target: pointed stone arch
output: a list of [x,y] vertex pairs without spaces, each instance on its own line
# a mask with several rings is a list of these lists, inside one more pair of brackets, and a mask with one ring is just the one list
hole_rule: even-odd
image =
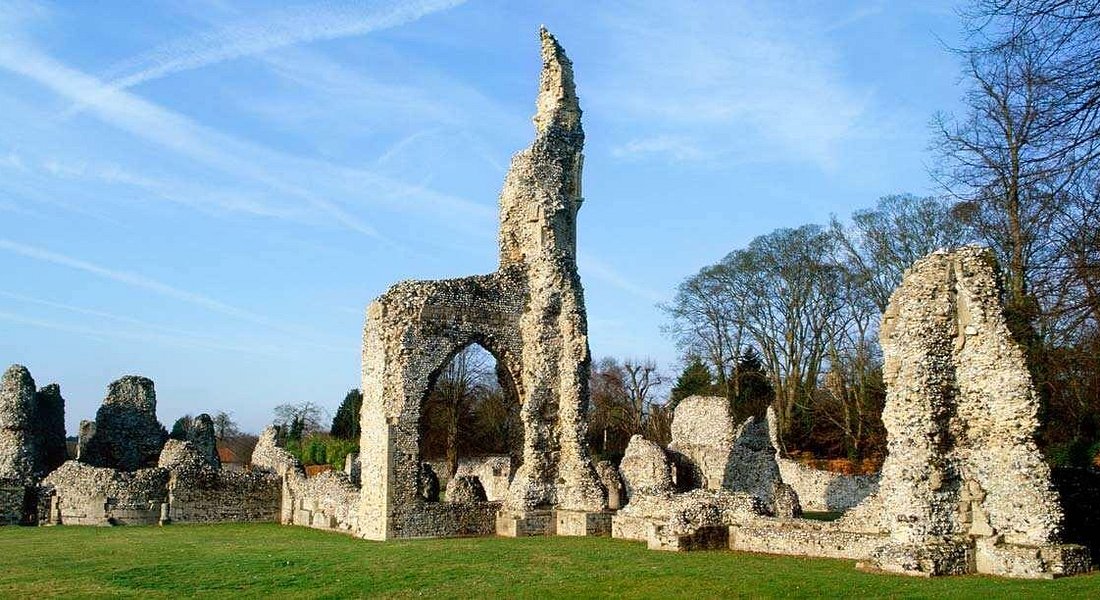
[[[584,408],[587,402],[590,361],[584,300],[576,265],[576,215],[582,202],[580,182],[584,136],[569,58],[545,28],[541,32],[543,66],[535,119],[536,138],[531,146],[515,155],[500,196],[500,268],[491,274],[439,281],[405,281],[394,286],[369,306],[363,341],[362,480],[359,535],[373,539],[502,533],[513,535],[566,530],[575,533],[610,527],[605,492],[595,474],[585,443]],[[455,505],[424,502],[418,493],[420,412],[433,377],[462,347],[476,341],[503,362],[519,397],[524,434],[522,460],[502,504]]]

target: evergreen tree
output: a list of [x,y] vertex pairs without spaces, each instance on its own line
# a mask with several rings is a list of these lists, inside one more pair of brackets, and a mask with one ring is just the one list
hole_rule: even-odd
[[348,391],[343,401],[334,416],[330,430],[330,434],[334,437],[342,439],[358,441],[360,434],[360,414],[362,403],[362,395],[359,389],[353,389]]
[[187,434],[192,425],[193,417],[190,415],[185,415],[176,420],[169,435],[170,439],[183,440],[188,440],[188,435]]
[[294,418],[291,422],[287,436],[287,441],[291,443],[291,441],[300,443],[304,434],[305,426],[305,419],[300,416]]
[[732,411],[736,420],[740,421],[750,416],[762,416],[768,405],[773,401],[774,390],[764,369],[762,356],[753,346],[746,346],[739,355],[736,370],[739,383],[737,396],[731,399]]
[[713,393],[714,385],[712,374],[707,366],[697,357],[693,357],[680,375],[671,391],[669,401],[666,406],[670,411],[683,399],[690,396]]

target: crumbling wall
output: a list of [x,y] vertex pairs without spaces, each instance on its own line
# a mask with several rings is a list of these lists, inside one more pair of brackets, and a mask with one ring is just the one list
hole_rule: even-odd
[[21,365],[11,365],[0,380],[0,525],[33,522],[37,519],[38,483],[41,477],[61,464],[65,460],[64,405],[58,385],[52,384],[36,392],[34,381],[28,369]]
[[851,475],[826,471],[810,467],[780,455],[779,448],[777,417],[773,407],[768,407],[765,420],[766,432],[783,482],[791,486],[797,494],[802,509],[812,511],[845,511],[859,504],[878,490],[879,474]]
[[457,352],[476,342],[496,357],[510,395],[520,400],[525,435],[521,461],[504,496],[505,509],[517,518],[550,507],[568,511],[601,511],[605,506],[604,492],[596,477],[584,443],[586,427],[582,412],[586,402],[590,358],[583,294],[576,268],[576,215],[582,201],[580,181],[584,135],[569,60],[554,38],[543,29],[541,33],[543,65],[535,120],[536,136],[531,147],[515,155],[501,193],[500,268],[495,273],[442,281],[409,281],[398,283],[370,305],[364,332],[360,459],[362,480],[361,535],[373,539],[435,535],[445,528],[426,524],[429,517],[461,525],[455,536],[481,528],[443,515],[448,509],[422,498],[419,426],[425,398],[439,373]]
[[1050,479],[1050,471],[1034,444],[1039,404],[1021,348],[1012,338],[1000,304],[999,271],[991,251],[970,246],[952,253],[937,252],[915,263],[892,296],[881,329],[887,399],[882,417],[888,433],[888,453],[880,483],[883,511],[881,518],[894,543],[877,553],[876,564],[887,570],[956,572],[970,567],[957,564],[962,553],[941,547],[941,540],[970,536],[978,538],[974,552],[977,571],[1003,574],[1056,572],[1062,567],[1039,556],[1025,562],[1004,556],[1010,546],[1043,547],[1058,543],[1062,511]]
[[[0,382],[0,484],[14,487],[34,484],[40,472],[36,469],[38,446],[34,435],[35,399],[35,383],[28,370],[21,365],[13,365],[5,371]],[[22,499],[16,513],[21,511]],[[6,507],[2,512],[9,513]]]
[[216,467],[221,466],[217,451],[216,435],[213,420],[208,414],[202,413],[192,419],[185,432],[185,440],[191,443],[199,454],[203,457],[203,460],[212,466]]
[[459,459],[455,476],[472,476],[477,477],[484,490],[488,501],[502,501],[507,494],[512,476],[512,458],[507,455],[491,455],[487,456],[478,456]]
[[678,476],[687,482],[677,481],[677,488],[724,489],[749,493],[761,499],[765,506],[772,506],[775,501],[775,484],[782,481],[775,450],[769,438],[766,424],[752,416],[739,426],[735,427],[726,397],[691,396],[680,401],[675,409],[671,429],[672,439],[668,449],[678,461]]
[[173,523],[256,522],[278,522],[281,501],[281,480],[277,475],[264,471],[233,472],[221,470],[220,464],[210,462],[209,448],[199,443],[172,439],[167,442],[159,459],[158,466],[170,472],[166,519]]
[[[697,489],[678,494],[673,479],[675,467],[665,451],[657,444],[635,434],[628,444],[619,469],[625,490],[626,505],[612,517],[612,537],[647,541],[651,549],[674,550],[696,550],[728,547],[728,526],[769,511],[761,499],[750,493],[725,489]],[[723,478],[725,470],[709,464],[711,474]],[[690,451],[699,449],[686,444],[682,448]],[[732,432],[725,439],[732,439]]]
[[155,465],[169,434],[156,418],[156,396],[153,381],[142,376],[127,376],[110,383],[107,395],[96,416],[95,427],[80,456],[81,461],[91,465],[130,471]]
[[360,497],[360,488],[343,471],[325,471],[313,477],[307,477],[300,461],[278,444],[279,430],[274,426],[269,426],[261,434],[252,455],[253,469],[279,477],[281,482],[280,523],[353,533],[358,530]]
[[55,500],[54,516],[59,524],[84,525],[150,525],[159,523],[162,514],[162,504],[167,504],[169,469],[154,467],[130,472],[101,467],[96,467],[75,461],[67,461],[43,480],[43,484]]
[[65,427],[65,403],[58,384],[52,383],[39,389],[35,394],[35,417],[33,425],[33,433],[38,443],[36,466],[36,471],[44,475],[54,470],[67,460],[67,451]]
[[636,495],[660,495],[675,492],[674,472],[675,467],[662,447],[654,442],[647,440],[636,433],[629,441],[620,464],[619,469],[623,482],[625,502],[630,503]]
[[804,511],[845,511],[859,504],[878,489],[879,474],[854,475],[832,472],[811,467],[785,457],[776,458],[783,482],[788,484],[797,492]]

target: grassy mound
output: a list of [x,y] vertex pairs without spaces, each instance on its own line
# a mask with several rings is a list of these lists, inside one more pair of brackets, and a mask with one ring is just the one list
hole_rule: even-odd
[[604,538],[494,538],[407,541],[379,543],[309,529],[266,525],[241,525],[93,528],[86,527],[0,528],[0,597],[114,597],[165,598],[196,595],[220,597],[355,597],[359,596],[500,597],[786,597],[1071,598],[1100,597],[1100,574],[1049,581],[1018,581],[975,576],[923,579],[858,572],[849,561],[770,556],[728,552],[670,553],[647,551],[644,544]]

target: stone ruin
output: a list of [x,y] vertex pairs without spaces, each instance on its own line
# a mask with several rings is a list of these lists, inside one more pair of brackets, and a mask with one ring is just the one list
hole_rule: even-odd
[[[576,223],[582,201],[581,182],[583,134],[571,63],[554,37],[543,28],[540,33],[543,64],[536,107],[534,143],[514,157],[500,196],[500,267],[495,273],[441,281],[405,281],[394,286],[370,305],[364,330],[360,461],[363,493],[359,512],[360,536],[371,539],[480,534],[525,535],[550,532],[593,533],[609,528],[605,493],[590,462],[585,442],[585,414],[590,358],[583,293],[576,265]],[[421,496],[420,416],[427,396],[440,372],[459,351],[472,344],[479,344],[495,357],[503,372],[506,391],[520,404],[524,435],[522,457],[502,502],[434,503]]]
[[78,444],[83,450],[79,460],[90,465],[129,471],[156,466],[161,450],[168,438],[168,432],[156,418],[156,399],[153,382],[148,378],[137,376],[126,376],[112,383],[109,387],[107,397],[97,412],[94,426],[86,427],[82,424],[80,433],[89,437]]
[[1035,444],[1038,402],[1021,347],[1013,340],[1004,318],[997,265],[990,250],[967,246],[954,252],[939,251],[913,264],[892,296],[880,330],[887,398],[883,416],[888,436],[888,452],[877,491],[836,522],[789,521],[780,524],[763,519],[731,529],[730,547],[741,550],[858,559],[866,567],[913,575],[980,573],[1014,577],[1040,578],[1076,574],[1089,570],[1090,558],[1087,547],[1060,543],[1062,510],[1047,467]]
[[[222,471],[217,457],[212,419],[206,414],[195,418],[183,441],[171,439],[156,417],[156,396],[153,382],[145,377],[127,376],[112,383],[94,421],[81,422],[78,458],[43,471],[44,476],[34,489],[36,513],[32,521],[47,524],[110,525],[206,522],[277,521],[281,499],[281,477],[262,469],[243,472]],[[49,407],[62,407],[57,386],[47,386]],[[56,422],[63,424],[63,410],[57,408]]]
[[728,548],[729,526],[750,520],[759,515],[773,515],[788,518],[800,515],[796,493],[782,482],[775,451],[764,428],[752,418],[735,427],[727,398],[692,396],[681,401],[675,409],[672,425],[672,440],[667,450],[638,435],[632,436],[620,465],[624,505],[612,518],[612,537],[646,541],[651,549],[688,550]]
[[[1062,542],[1063,512],[1048,469],[1035,446],[1038,400],[1020,347],[1012,338],[1004,319],[996,264],[990,251],[972,247],[934,253],[912,265],[891,298],[881,329],[887,402],[884,412],[889,454],[879,477],[825,476],[779,456],[773,414],[735,425],[724,398],[693,397],[683,400],[675,412],[669,449],[634,436],[618,469],[607,461],[592,466],[584,440],[589,355],[583,294],[576,268],[576,216],[581,203],[582,132],[570,61],[550,33],[541,30],[543,67],[535,121],[535,142],[514,158],[501,195],[500,268],[493,274],[451,280],[398,283],[370,306],[364,331],[361,453],[348,458],[345,469],[307,477],[301,463],[278,444],[279,431],[271,426],[260,436],[249,470],[239,473],[220,470],[209,416],[199,416],[181,440],[170,440],[157,419],[153,381],[132,375],[113,382],[95,420],[81,423],[77,460],[65,461],[64,401],[56,384],[37,390],[27,368],[12,365],[0,381],[0,523],[97,524],[277,521],[378,539],[467,535],[597,534],[646,541],[650,548],[666,550],[730,549],[770,553],[855,559],[868,568],[915,575],[978,573],[1039,579],[1088,571],[1091,557],[1085,547]],[[516,471],[511,456],[470,462],[441,493],[439,479],[420,453],[421,410],[435,379],[456,352],[476,342],[498,359],[507,392],[520,404],[525,436]],[[851,509],[830,523],[799,518],[803,506],[818,510]]]
[[58,384],[50,384],[37,391],[29,370],[21,365],[13,365],[4,372],[0,384],[0,524],[32,523],[36,521],[37,507],[36,487],[40,479],[65,461],[66,452],[64,423],[64,402]]

